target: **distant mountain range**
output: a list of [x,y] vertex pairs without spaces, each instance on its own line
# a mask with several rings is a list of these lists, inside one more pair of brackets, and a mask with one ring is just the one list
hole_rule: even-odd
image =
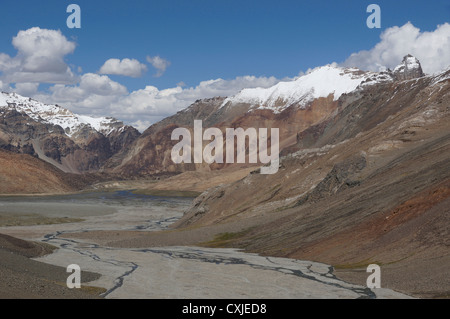
[[[226,128],[248,127],[261,128],[280,128],[280,150],[296,143],[297,136],[310,127],[327,119],[334,116],[342,105],[343,97],[351,93],[355,96],[373,86],[384,85],[407,79],[424,77],[419,61],[408,54],[394,71],[388,70],[384,72],[367,72],[354,68],[343,68],[336,65],[329,65],[316,68],[307,74],[289,82],[281,82],[269,88],[244,89],[234,96],[198,100],[186,109],[151,126],[138,138],[132,144],[115,154],[105,165],[104,169],[126,176],[145,176],[167,172],[176,173],[192,170],[204,170],[226,168],[227,164],[175,164],[171,161],[170,152],[175,143],[170,139],[172,130],[177,127],[184,127],[193,130],[193,124],[195,119],[203,120],[203,127],[218,127],[224,132]],[[247,165],[236,164],[232,166],[242,167]]]
[[58,105],[48,105],[32,99],[21,96],[15,93],[2,93],[0,95],[0,148],[14,152],[28,154],[39,158],[55,166],[65,172],[75,173],[96,172],[110,157],[135,140],[140,134],[135,128],[128,126],[113,118],[108,117],[96,118],[78,115]]
[[[408,54],[393,71],[377,72],[367,72],[354,68],[343,68],[334,64],[316,68],[292,81],[281,82],[270,88],[244,89],[234,96],[205,99],[197,101],[187,108],[153,125],[141,135],[136,129],[110,117],[95,118],[76,114],[58,105],[50,105],[13,93],[0,93],[0,148],[11,152],[27,154],[41,159],[68,173],[91,173],[102,172],[126,178],[142,177],[164,174],[177,174],[185,171],[219,169],[231,166],[227,164],[174,164],[170,156],[171,150],[177,141],[171,141],[171,133],[175,127],[185,127],[192,131],[194,120],[203,120],[203,127],[218,127],[223,131],[229,127],[280,128],[280,151],[285,152],[298,142],[299,137],[305,135],[308,129],[335,117],[339,110],[345,107],[350,94],[354,100],[372,87],[393,85],[399,81],[424,77],[420,62]],[[259,165],[251,164],[230,164],[238,168]]]
[[[424,75],[419,60],[408,54],[396,68],[382,72],[370,72],[331,65],[320,67],[292,81],[279,83],[271,88],[244,89],[234,96],[198,100],[187,108],[151,126],[141,134],[135,129],[111,118],[93,118],[77,115],[57,105],[46,105],[13,93],[0,93],[0,193],[53,193],[78,190],[99,180],[138,179],[145,184],[147,179],[160,178],[164,180],[150,184],[163,190],[190,190],[203,191],[181,219],[171,226],[181,233],[185,230],[202,232],[211,228],[231,230],[209,243],[214,247],[235,247],[265,255],[317,261],[332,265],[345,277],[347,269],[358,269],[347,276],[361,275],[363,286],[367,277],[365,267],[372,263],[382,265],[382,286],[426,297],[448,297],[449,277],[448,230],[450,211],[450,68],[437,74]],[[280,128],[280,160],[278,173],[270,175],[258,174],[261,164],[174,163],[171,158],[172,147],[179,142],[170,140],[173,129],[181,127],[193,131],[194,120],[202,120],[204,128],[215,127],[224,132],[226,128]]]

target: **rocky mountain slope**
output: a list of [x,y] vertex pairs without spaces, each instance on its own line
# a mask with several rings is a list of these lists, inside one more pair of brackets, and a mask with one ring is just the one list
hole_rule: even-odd
[[13,152],[0,149],[0,194],[9,194],[13,195],[22,194],[38,194],[47,193],[54,194],[72,192],[80,190],[96,180],[94,176],[90,177],[76,174],[65,173],[52,165],[42,160],[27,154],[20,154]]
[[112,118],[95,118],[77,115],[58,105],[48,105],[19,95],[15,93],[2,93],[0,95],[0,148],[14,152],[28,154],[42,159],[64,171],[74,173],[95,172],[112,156],[125,146],[133,142],[140,134],[137,130]]
[[[334,64],[314,69],[308,74],[288,82],[281,82],[270,88],[245,89],[236,95],[228,98],[219,97],[197,101],[186,109],[151,126],[131,145],[111,158],[105,166],[106,169],[122,175],[142,176],[165,173],[178,173],[186,171],[220,169],[228,167],[227,163],[221,164],[174,164],[171,158],[171,150],[178,141],[171,141],[171,134],[174,129],[180,127],[188,128],[192,135],[194,120],[203,120],[203,128],[217,127],[224,133],[226,128],[268,128],[280,128],[280,150],[296,142],[296,134],[311,126],[318,123],[331,116],[337,111],[340,97],[348,93],[376,84],[393,81],[392,73],[384,72],[380,73],[366,72],[353,68],[341,68]],[[249,164],[245,164],[232,164],[237,168],[243,168],[256,165]],[[205,146],[210,141],[203,141]]]
[[402,63],[395,68],[392,73],[393,77],[397,80],[408,80],[417,78],[425,76],[424,75],[420,63],[418,59],[409,54],[403,58]]
[[180,230],[230,226],[232,232],[215,240],[214,245],[237,247],[267,255],[312,260],[332,264],[344,277],[357,278],[364,284],[367,277],[365,270],[368,264],[375,263],[382,267],[382,286],[411,293],[418,296],[437,297],[448,296],[450,256],[449,252],[450,190],[450,69],[437,75],[425,76],[419,71],[420,65],[407,56],[403,61],[403,65],[388,73],[392,79],[363,87],[341,96],[337,101],[327,101],[334,105],[333,111],[297,134],[295,143],[283,149],[279,172],[272,175],[250,174],[237,182],[209,189],[196,199],[192,207],[174,227]]
[[[0,177],[7,192],[30,193],[43,189],[47,191],[76,189],[78,181],[54,167],[59,167],[67,172],[105,171],[119,177],[143,177],[155,174],[183,174],[164,180],[171,188],[181,183],[200,191],[211,186],[198,197],[182,219],[175,223],[172,230],[161,235],[188,234],[182,243],[235,247],[262,254],[317,261],[333,265],[339,275],[365,285],[367,264],[376,263],[382,267],[382,286],[418,296],[435,297],[448,297],[450,256],[449,252],[450,190],[450,69],[436,75],[424,75],[418,59],[408,55],[395,70],[377,73],[330,65],[316,69],[290,82],[282,82],[268,89],[244,89],[235,96],[198,100],[186,109],[149,127],[142,135],[109,119],[94,121],[61,111],[57,106],[41,106],[36,102],[8,94],[0,94]],[[171,141],[171,133],[175,128],[186,127],[192,132],[195,119],[202,119],[204,128],[217,127],[223,131],[229,127],[280,128],[280,166],[277,174],[267,175],[258,174],[261,164],[174,164],[171,159],[171,149],[178,141]],[[219,237],[208,241],[208,236],[219,233]],[[201,235],[197,241],[194,233]]]

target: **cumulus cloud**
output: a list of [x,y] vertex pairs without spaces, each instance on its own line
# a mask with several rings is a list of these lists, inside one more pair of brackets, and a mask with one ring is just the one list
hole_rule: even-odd
[[372,49],[354,53],[342,64],[345,66],[354,66],[364,70],[377,71],[387,68],[393,68],[400,63],[405,55],[410,54],[418,58],[421,63],[424,72],[430,74],[438,72],[450,66],[450,24],[446,23],[442,25],[437,26],[436,30],[429,32],[423,32],[409,22],[400,27],[397,26],[386,29],[380,36],[381,41],[375,45]]
[[153,86],[146,86],[145,88],[131,92],[129,95],[119,98],[115,103],[111,104],[111,112],[114,116],[123,120],[131,124],[139,129],[145,129],[152,123],[154,123],[168,116],[173,114],[189,105],[189,101],[181,100],[177,95],[181,93],[183,89],[179,87],[160,90]]
[[5,92],[11,92],[12,90],[12,89],[8,83],[4,83],[4,82],[0,80],[0,91]]
[[18,68],[20,65],[20,60],[18,59],[11,58],[10,56],[4,53],[0,53],[0,72],[6,72],[11,71]]
[[274,77],[241,76],[231,80],[218,79],[200,82],[196,87],[182,88],[179,84],[178,87],[161,90],[153,86],[148,86],[144,89],[135,91],[126,96],[122,97],[110,107],[113,115],[126,121],[139,129],[146,128],[150,125],[187,107],[198,99],[209,98],[219,96],[226,97],[237,93],[244,88],[267,87],[273,86],[280,81]]
[[38,92],[31,97],[43,102],[61,105],[76,113],[97,116],[112,116],[143,131],[152,124],[187,107],[198,99],[208,98],[218,96],[229,96],[237,93],[244,88],[257,87],[269,87],[280,81],[273,77],[266,77],[244,76],[229,80],[220,79],[205,81],[194,87],[183,87],[179,85],[175,87],[161,90],[153,86],[149,86],[129,93],[125,87],[119,83],[112,80],[106,75],[87,73],[82,76],[79,83],[75,85],[66,85],[58,84],[50,87],[49,93]]
[[170,61],[169,61],[158,56],[153,57],[149,56],[147,56],[146,59],[157,71],[158,72],[154,75],[157,77],[159,77],[163,75],[166,70],[169,65],[170,67]]
[[[200,82],[197,86],[191,87],[180,81],[175,87],[161,90],[148,84],[145,88],[129,93],[125,86],[110,79],[107,74],[123,75],[133,77],[141,76],[147,70],[147,66],[134,59],[109,59],[101,67],[98,73],[87,73],[80,76],[75,75],[64,60],[67,55],[73,53],[76,46],[74,42],[68,41],[61,31],[43,29],[36,27],[18,33],[12,40],[12,44],[18,51],[16,57],[0,52],[0,89],[7,91],[14,91],[25,96],[29,96],[45,103],[61,105],[76,113],[94,116],[113,116],[142,130],[154,123],[187,107],[196,100],[217,96],[229,96],[237,93],[244,88],[269,87],[280,81],[273,77],[266,77],[244,76],[229,80],[219,79]],[[160,77],[170,65],[169,61],[159,56],[147,56],[146,60],[158,71],[154,76]],[[39,91],[39,83],[49,83],[54,84],[45,91]],[[78,66],[78,73],[83,72]]]
[[110,59],[106,61],[99,71],[100,74],[120,75],[127,76],[135,78],[140,77],[147,71],[147,66],[137,61],[139,60],[126,58],[122,60],[116,59]]
[[[16,56],[12,57],[4,53],[0,53],[0,89],[6,91],[14,91],[47,103],[59,104],[78,114],[97,116],[113,116],[143,131],[152,124],[187,107],[196,100],[218,96],[231,96],[246,88],[267,88],[276,84],[281,80],[274,77],[241,76],[230,80],[216,79],[201,82],[195,86],[188,86],[183,82],[179,82],[175,87],[161,90],[149,84],[142,89],[130,92],[121,84],[110,79],[107,75],[111,74],[138,77],[147,71],[147,66],[134,59],[110,59],[105,62],[97,74],[90,72],[77,77],[63,59],[68,55],[73,53],[76,45],[64,37],[60,31],[32,28],[25,31],[21,31],[13,39],[13,45],[18,51]],[[411,53],[421,61],[424,72],[433,73],[450,66],[450,23],[438,26],[433,32],[423,32],[408,22],[405,26],[389,28],[381,34],[379,43],[370,50],[353,53],[342,65],[355,66],[362,69],[378,71],[384,67],[392,68],[400,63],[404,55]],[[162,76],[171,63],[158,56],[147,56],[146,61],[156,69],[156,77]],[[44,92],[39,90],[39,83],[50,83],[55,84]],[[11,83],[15,83],[13,90]],[[293,79],[282,79],[288,81]]]
[[194,101],[197,99],[218,96],[226,97],[237,94],[241,90],[245,88],[255,88],[259,87],[264,88],[270,87],[278,83],[280,80],[274,77],[241,76],[231,80],[218,79],[200,82],[196,87],[187,88],[178,94],[178,98],[190,101]]
[[19,94],[25,96],[31,96],[35,94],[36,94],[37,91],[39,86],[39,83],[16,83],[14,91]]
[[127,95],[128,91],[126,87],[119,83],[112,80],[107,75],[100,75],[92,73],[86,73],[81,78],[79,83],[75,85],[67,85],[57,84],[49,88],[50,93],[45,93],[41,92],[33,95],[32,97],[43,102],[62,105],[74,112],[87,115],[110,116],[109,109],[110,105],[119,99],[119,97]]
[[12,57],[4,53],[0,53],[0,72],[2,72],[2,81],[10,83],[30,83],[34,82],[43,83],[75,83],[77,78],[68,65],[63,61],[66,55],[73,53],[76,46],[74,42],[68,41],[64,35],[58,30],[54,30],[42,29],[38,27],[34,27],[24,31],[19,31],[17,35],[13,38],[12,43],[18,52],[16,56]]

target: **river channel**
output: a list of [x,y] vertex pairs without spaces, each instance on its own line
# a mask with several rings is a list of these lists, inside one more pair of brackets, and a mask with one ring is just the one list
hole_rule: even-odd
[[333,268],[326,264],[292,259],[260,256],[235,249],[228,249],[181,246],[122,248],[108,246],[104,241],[82,238],[85,232],[109,231],[113,237],[113,231],[148,232],[166,230],[170,224],[179,219],[191,204],[193,198],[171,197],[161,197],[135,194],[131,191],[113,191],[54,196],[18,197],[0,197],[0,218],[19,216],[23,221],[28,218],[67,219],[67,223],[53,223],[42,225],[0,226],[0,232],[25,239],[45,242],[60,248],[53,253],[36,260],[64,267],[75,263],[83,270],[101,274],[101,278],[87,285],[105,288],[104,298],[222,298],[231,299],[286,298],[406,298],[406,296],[388,289],[371,289],[341,281],[333,275]]

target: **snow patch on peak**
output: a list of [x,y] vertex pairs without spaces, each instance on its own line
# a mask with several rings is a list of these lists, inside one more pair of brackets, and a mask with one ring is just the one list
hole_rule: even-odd
[[431,76],[432,80],[431,86],[435,86],[437,84],[450,80],[450,65],[448,68],[441,72]]
[[51,105],[39,102],[33,99],[22,96],[16,93],[8,93],[0,92],[0,106],[4,109],[14,109],[19,112],[27,114],[31,118],[36,121],[47,124],[58,125],[64,129],[66,135],[70,137],[85,128],[92,129],[105,135],[105,136],[111,133],[115,128],[123,126],[123,123],[113,118],[107,117],[102,117],[96,118],[88,116],[74,114],[70,111],[58,105]]
[[394,77],[398,80],[409,80],[418,78],[424,76],[421,65],[418,59],[409,54],[403,58],[401,65],[400,63],[397,67],[396,66],[393,72]]
[[[291,105],[296,104],[303,108],[310,102],[317,98],[324,97],[328,97],[331,93],[336,101],[342,94],[351,92],[358,88],[361,83],[374,76],[374,72],[364,72],[355,68],[342,68],[337,66],[337,63],[315,68],[305,75],[288,82],[281,82],[269,88],[258,88],[244,89],[234,96],[225,99],[221,107],[234,104],[241,103],[250,104],[253,108],[262,109],[269,109],[277,113],[282,111]],[[375,78],[375,81],[368,81],[373,84],[378,82]]]
[[405,62],[406,66],[410,69],[417,68],[420,66],[420,63],[418,59],[412,56],[407,56]]
[[405,70],[419,69],[417,68],[421,67],[420,63],[418,59],[411,55],[408,55],[404,57],[402,63],[396,67],[395,66],[394,72],[396,72],[400,71],[405,68],[407,69]]

